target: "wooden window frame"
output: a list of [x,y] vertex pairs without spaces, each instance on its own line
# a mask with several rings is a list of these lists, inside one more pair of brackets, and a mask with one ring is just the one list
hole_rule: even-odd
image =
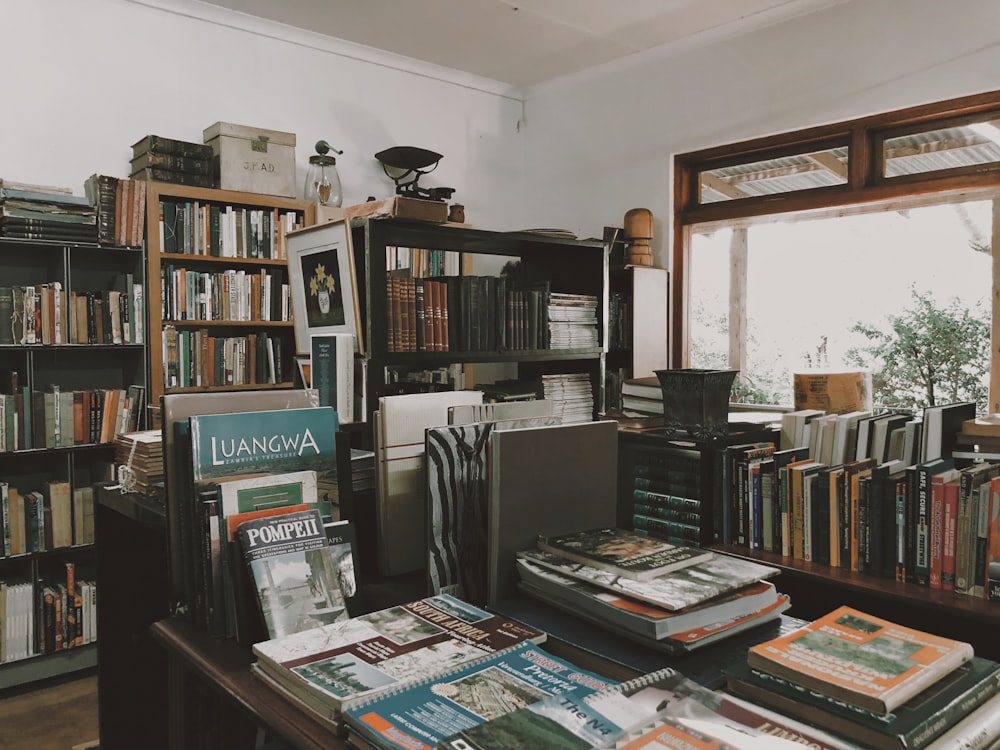
[[[676,155],[674,159],[674,211],[671,268],[671,367],[689,367],[690,328],[689,324],[691,239],[696,229],[745,227],[781,216],[814,218],[885,209],[898,205],[900,209],[952,200],[993,199],[993,296],[990,392],[990,412],[1000,412],[1000,216],[1000,163],[885,178],[882,173],[883,141],[901,135],[968,124],[1000,109],[1000,90],[880,114]],[[703,171],[846,145],[848,149],[847,184],[700,204],[698,182]]]

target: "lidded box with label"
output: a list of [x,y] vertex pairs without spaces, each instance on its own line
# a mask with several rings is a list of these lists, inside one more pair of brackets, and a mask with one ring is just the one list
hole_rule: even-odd
[[211,146],[214,154],[217,186],[223,189],[295,198],[296,194],[295,155],[296,134],[222,122],[217,122],[203,131],[203,141]]

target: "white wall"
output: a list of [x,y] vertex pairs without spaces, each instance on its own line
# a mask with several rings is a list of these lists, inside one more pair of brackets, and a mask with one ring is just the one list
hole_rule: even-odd
[[0,179],[70,187],[81,195],[85,179],[94,172],[127,177],[132,144],[149,133],[201,143],[203,129],[218,120],[297,133],[297,182],[302,183],[314,142],[324,138],[345,153],[337,161],[347,204],[392,194],[394,189],[373,154],[395,144],[429,148],[445,155],[435,173],[421,179],[421,185],[456,187],[453,200],[465,204],[467,220],[485,228],[510,229],[522,226],[524,175],[521,168],[520,101],[509,96],[499,84],[361,48],[185,0],[158,0],[167,10],[122,0],[2,0],[0,7],[0,48],[4,63],[4,102],[0,119]]
[[685,51],[647,56],[639,63],[629,61],[599,75],[584,75],[530,91],[525,106],[526,164],[530,165],[528,225],[568,227],[582,236],[600,236],[604,225],[621,225],[625,212],[631,207],[650,207],[656,218],[654,249],[658,265],[667,265],[672,181],[671,158],[678,153],[1000,88],[1000,4],[994,0],[852,0],[844,4],[744,36]]
[[260,21],[189,0],[142,0],[166,9],[124,0],[2,0],[0,46],[6,66],[3,114],[0,118],[0,178],[69,186],[79,193],[91,172],[127,176],[130,145],[148,133],[201,142],[202,129],[219,120],[297,133],[299,183],[314,142],[322,137],[346,152],[337,159],[347,204],[391,194],[393,188],[372,155],[391,145],[417,145],[445,154],[440,167],[420,184],[453,186],[470,222],[490,230],[549,225],[571,229],[581,236],[600,236],[603,225],[620,225],[626,209],[642,205],[655,211],[657,261],[666,266],[672,154],[1000,87],[1000,4],[994,0],[857,0],[743,36],[635,58],[596,74],[585,74],[528,92],[525,107],[502,85]]

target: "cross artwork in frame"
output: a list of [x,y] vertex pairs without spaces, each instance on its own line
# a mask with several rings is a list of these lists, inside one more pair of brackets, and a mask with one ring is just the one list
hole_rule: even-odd
[[307,354],[311,351],[310,336],[321,333],[349,333],[354,335],[357,351],[363,352],[354,261],[349,227],[346,221],[331,221],[290,232],[287,237],[288,261],[297,354]]

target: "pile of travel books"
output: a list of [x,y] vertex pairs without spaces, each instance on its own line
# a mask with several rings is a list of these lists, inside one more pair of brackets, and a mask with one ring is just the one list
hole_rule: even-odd
[[789,600],[766,579],[778,573],[776,568],[701,549],[676,545],[652,537],[619,529],[603,528],[538,539],[538,548],[517,553],[518,588],[524,593],[625,637],[671,654],[691,651],[779,617],[789,606]]
[[1000,734],[1000,664],[974,655],[972,645],[907,627],[843,606],[797,630],[751,647],[746,662],[726,667],[728,690],[739,696],[862,745],[881,750],[924,748],[995,747]]

